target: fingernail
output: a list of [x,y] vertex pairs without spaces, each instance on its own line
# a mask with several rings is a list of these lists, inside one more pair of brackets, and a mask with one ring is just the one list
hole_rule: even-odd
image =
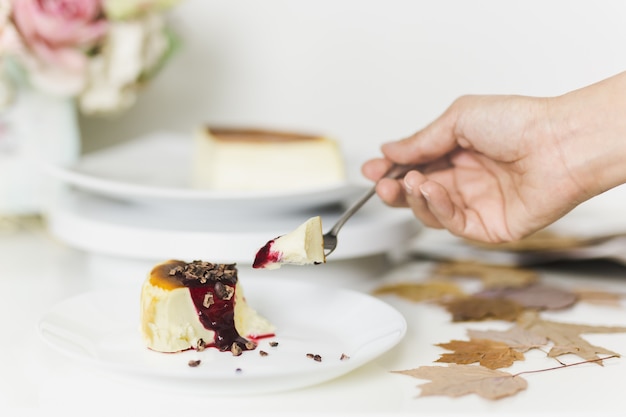
[[408,194],[412,194],[413,190],[413,188],[409,182],[408,183],[406,176],[403,180],[403,185],[405,190]]
[[429,193],[425,190],[423,186],[420,186],[419,189],[423,197],[428,201],[430,200],[430,198]]

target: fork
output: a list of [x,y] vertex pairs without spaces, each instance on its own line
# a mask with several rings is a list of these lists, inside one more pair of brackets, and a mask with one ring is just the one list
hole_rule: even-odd
[[[330,230],[323,235],[323,241],[325,253],[325,257],[329,255],[336,249],[338,241],[338,234],[340,230],[349,218],[351,218],[375,193],[376,184],[351,205],[341,216]],[[416,168],[420,165],[410,165],[393,164],[390,168],[384,175],[382,178],[392,178],[396,179],[403,176],[411,170]]]

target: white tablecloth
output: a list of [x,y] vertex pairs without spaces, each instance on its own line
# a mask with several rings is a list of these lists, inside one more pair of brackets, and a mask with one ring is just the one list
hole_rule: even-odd
[[[464,337],[468,327],[484,328],[483,324],[451,323],[449,314],[437,306],[414,303],[391,296],[382,297],[406,316],[408,323],[407,334],[400,344],[372,362],[346,375],[319,385],[294,391],[255,396],[214,398],[196,390],[185,392],[159,386],[158,382],[143,384],[115,372],[103,371],[64,355],[44,344],[38,334],[37,325],[43,314],[60,301],[85,291],[128,286],[142,281],[149,265],[143,261],[109,258],[75,250],[56,240],[36,223],[14,229],[4,226],[0,235],[0,296],[2,355],[0,359],[0,408],[21,409],[61,410],[78,412],[82,415],[103,414],[113,410],[135,414],[151,409],[151,415],[169,415],[173,412],[200,415],[245,415],[372,414],[425,416],[454,415],[522,415],[526,416],[623,415],[626,411],[626,359],[608,360],[603,368],[593,364],[528,375],[529,388],[513,397],[491,402],[473,394],[453,399],[445,397],[417,397],[420,391],[418,385],[425,381],[389,372],[433,364],[443,350],[434,344]],[[328,272],[315,279],[362,291],[368,291],[386,280],[396,280],[406,276],[416,280],[427,271],[429,263],[392,256],[384,259],[357,259],[336,269],[329,261]],[[617,264],[599,262],[588,264],[569,264],[541,268],[542,277],[547,281],[574,288],[587,287],[626,293],[626,268]],[[626,326],[626,304],[619,307],[580,305],[570,310],[552,315],[563,321]],[[616,352],[626,354],[626,333],[607,335],[594,335],[590,340]],[[546,358],[543,352],[528,352],[526,361],[514,365],[509,371],[554,366],[555,362]],[[386,273],[386,262],[390,262],[394,267]],[[311,280],[305,273],[296,279]],[[366,264],[369,274],[360,266]]]

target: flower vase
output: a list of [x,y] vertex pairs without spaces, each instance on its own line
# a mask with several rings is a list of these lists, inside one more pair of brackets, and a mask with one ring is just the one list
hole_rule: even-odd
[[46,167],[50,165],[66,166],[76,161],[80,156],[81,145],[76,110],[74,100],[70,98],[53,96],[38,91],[22,84],[17,90],[14,99],[8,106],[0,111],[0,216],[17,216],[40,215],[44,206],[50,179],[46,172]]

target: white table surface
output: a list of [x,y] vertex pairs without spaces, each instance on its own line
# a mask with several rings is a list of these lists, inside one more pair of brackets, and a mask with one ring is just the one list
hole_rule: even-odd
[[[492,402],[473,395],[453,399],[445,397],[418,397],[420,384],[426,382],[390,372],[432,364],[445,351],[433,345],[464,337],[467,328],[478,326],[465,323],[451,324],[449,315],[438,307],[404,301],[394,297],[383,298],[404,314],[408,322],[407,334],[400,344],[372,362],[342,377],[313,387],[267,395],[218,398],[208,396],[199,391],[183,392],[127,379],[122,375],[99,370],[65,356],[44,344],[37,332],[37,324],[43,314],[60,301],[86,291],[115,287],[125,288],[141,283],[150,264],[145,261],[112,258],[78,251],[54,239],[38,222],[12,229],[5,221],[0,234],[0,305],[2,352],[0,359],[0,415],[17,415],[1,412],[3,408],[38,412],[43,415],[55,410],[66,411],[68,415],[110,414],[110,410],[127,411],[140,415],[175,415],[171,412],[212,416],[249,415],[320,415],[369,414],[439,416],[462,415],[516,415],[521,416],[626,415],[626,358],[611,359],[602,367],[590,364],[525,376],[529,384],[527,390],[505,399]],[[396,279],[410,273],[415,277],[423,274],[429,263],[423,261],[406,263],[399,257],[352,260],[340,265],[327,264],[330,273],[319,279],[362,291],[368,291],[386,279]],[[544,280],[575,288],[587,286],[626,293],[626,268],[620,264],[598,262],[545,267],[540,270]],[[571,310],[551,315],[563,321],[594,324],[626,326],[626,305],[623,301],[621,307],[600,307],[580,304]],[[595,335],[587,340],[626,355],[626,334]],[[555,362],[546,358],[544,353],[530,351],[526,360],[506,370],[510,372],[554,366]],[[302,275],[292,279],[311,279],[303,268]],[[382,276],[390,263],[395,268],[386,276]]]

